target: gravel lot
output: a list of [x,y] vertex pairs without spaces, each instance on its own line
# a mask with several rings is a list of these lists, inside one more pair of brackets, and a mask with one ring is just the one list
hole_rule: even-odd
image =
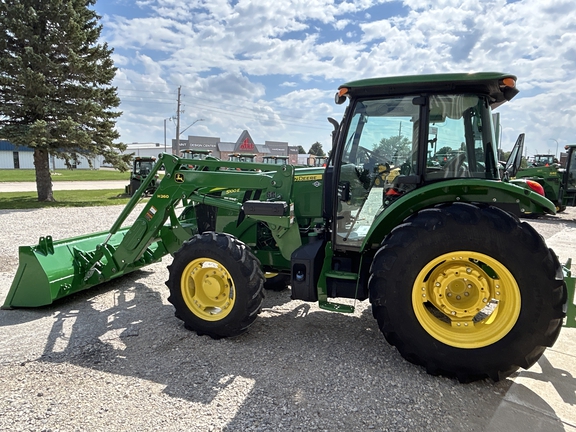
[[[289,299],[289,292],[267,292],[263,311],[248,333],[235,338],[216,341],[185,330],[167,300],[166,282],[168,259],[105,285],[79,293],[46,308],[0,310],[0,430],[67,431],[150,431],[246,431],[307,430],[346,431],[484,431],[514,380],[510,379],[495,384],[487,380],[462,386],[455,380],[427,375],[422,369],[404,361],[379,332],[367,302],[359,304],[353,316],[322,311],[315,305]],[[0,301],[4,301],[18,264],[17,246],[37,243],[38,237],[49,234],[57,239],[109,229],[123,207],[97,207],[93,208],[0,211],[0,224],[3,228],[0,246]],[[564,227],[575,227],[573,208],[561,217],[532,222],[546,238]]]

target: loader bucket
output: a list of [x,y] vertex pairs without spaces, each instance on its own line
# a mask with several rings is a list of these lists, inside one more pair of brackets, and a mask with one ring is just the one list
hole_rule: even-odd
[[22,307],[34,307],[48,305],[58,299],[126,274],[151,263],[161,260],[154,252],[158,247],[157,242],[150,245],[140,259],[120,271],[117,266],[112,263],[112,253],[121,241],[129,228],[122,228],[114,234],[107,232],[96,233],[53,242],[50,236],[40,238],[38,245],[34,246],[20,246],[19,251],[19,265],[14,279],[4,304],[1,308]]

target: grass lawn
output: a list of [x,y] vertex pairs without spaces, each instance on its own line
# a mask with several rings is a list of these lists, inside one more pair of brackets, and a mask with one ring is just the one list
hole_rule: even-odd
[[54,191],[53,195],[57,202],[37,202],[37,192],[16,192],[0,193],[0,209],[6,209],[10,210],[19,209],[32,209],[50,207],[85,207],[96,206],[119,205],[126,205],[130,198],[123,194],[125,190],[74,190]]
[[[118,180],[124,180],[128,182],[130,177],[130,172],[121,172],[117,170],[110,169],[88,170],[78,170],[80,169],[71,170],[63,169],[52,172],[52,181],[95,181]],[[0,169],[0,182],[35,182],[35,169]]]

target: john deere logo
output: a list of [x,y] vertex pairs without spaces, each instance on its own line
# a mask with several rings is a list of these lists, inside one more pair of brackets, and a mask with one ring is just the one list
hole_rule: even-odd
[[183,183],[184,181],[184,175],[180,173],[177,173],[174,178],[175,182],[179,183]]

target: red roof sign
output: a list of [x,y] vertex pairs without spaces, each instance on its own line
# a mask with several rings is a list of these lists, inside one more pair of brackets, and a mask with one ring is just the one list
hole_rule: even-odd
[[250,138],[245,138],[241,145],[237,148],[240,150],[246,150],[253,151],[255,148],[255,146],[253,142],[248,139]]

